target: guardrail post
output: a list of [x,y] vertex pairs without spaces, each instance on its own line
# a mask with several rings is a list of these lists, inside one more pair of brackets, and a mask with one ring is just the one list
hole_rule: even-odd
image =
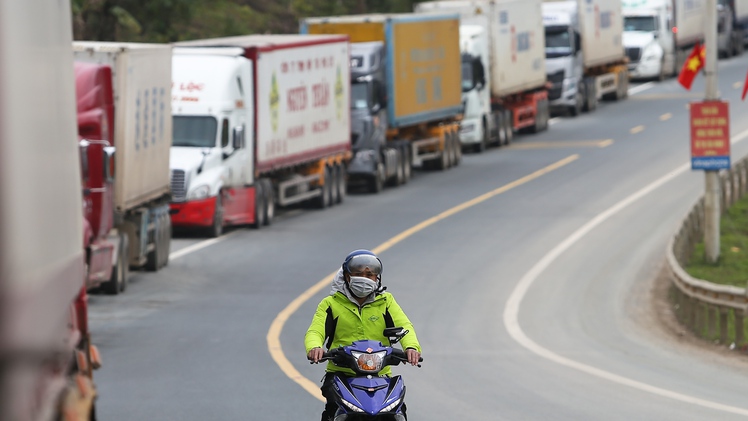
[[703,334],[705,322],[704,323],[703,305],[696,299],[692,297],[693,303],[693,308],[695,320],[694,319],[693,330],[698,336],[703,337]]
[[733,310],[734,319],[735,335],[735,341],[736,347],[741,346],[744,341],[744,312],[736,309],[737,310]]
[[718,318],[717,313],[718,309],[714,306],[707,304],[705,307],[705,313],[707,321],[707,336],[710,341],[715,339],[717,332],[717,320]]
[[720,306],[719,311],[720,343],[725,344],[728,342],[728,323],[729,309]]

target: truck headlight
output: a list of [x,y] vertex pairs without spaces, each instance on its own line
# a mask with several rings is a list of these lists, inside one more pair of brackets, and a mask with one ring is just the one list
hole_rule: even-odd
[[462,123],[460,127],[460,133],[468,133],[473,132],[476,128],[475,123]]
[[205,199],[206,198],[210,196],[210,187],[207,185],[202,185],[192,190],[188,196],[188,199],[193,200]]

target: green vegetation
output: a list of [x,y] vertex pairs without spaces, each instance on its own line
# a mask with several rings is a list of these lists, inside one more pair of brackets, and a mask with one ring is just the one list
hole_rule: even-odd
[[720,259],[716,264],[710,264],[705,261],[704,246],[703,242],[696,245],[692,259],[685,269],[691,276],[719,284],[730,285],[745,288],[748,281],[748,197],[744,197],[727,210],[721,217],[721,236]]
[[74,39],[81,40],[139,42],[171,42],[183,40],[263,33],[291,34],[298,32],[300,19],[306,17],[369,13],[391,13],[412,11],[415,0],[147,0],[72,0]]

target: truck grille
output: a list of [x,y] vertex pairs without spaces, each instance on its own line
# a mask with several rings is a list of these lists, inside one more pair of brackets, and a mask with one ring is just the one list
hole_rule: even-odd
[[176,202],[180,202],[186,200],[186,180],[185,171],[176,169],[173,169],[171,175],[171,184],[172,200]]
[[548,93],[548,100],[555,100],[560,98],[562,94],[563,82],[565,75],[563,70],[560,70],[547,76],[548,80],[552,85]]
[[626,55],[631,63],[635,63],[639,61],[641,57],[641,55],[642,49],[638,47],[626,47],[625,50]]

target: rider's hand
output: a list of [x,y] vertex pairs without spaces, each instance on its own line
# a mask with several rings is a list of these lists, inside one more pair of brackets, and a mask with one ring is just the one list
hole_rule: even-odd
[[323,356],[324,352],[322,348],[318,347],[314,348],[313,348],[308,352],[307,356],[308,360],[309,360],[314,363],[318,363],[319,361]]
[[411,365],[416,366],[419,362],[419,361],[421,354],[416,350],[412,348],[408,348],[405,352],[406,354],[407,360]]

